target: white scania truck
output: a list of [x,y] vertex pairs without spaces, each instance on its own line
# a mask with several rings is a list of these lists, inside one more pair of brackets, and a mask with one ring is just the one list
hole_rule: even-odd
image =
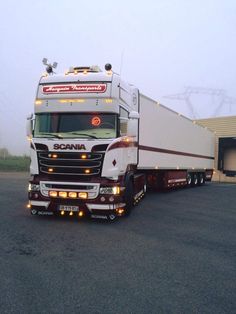
[[127,83],[117,74],[112,71],[111,65],[107,64],[102,72],[97,66],[85,67],[73,67],[63,74],[43,75],[39,81],[35,103],[35,112],[28,120],[27,127],[27,134],[30,140],[31,163],[30,167],[29,198],[28,206],[32,214],[51,215],[56,214],[82,217],[87,215],[94,218],[100,218],[114,220],[117,216],[128,215],[133,206],[143,197],[147,189],[169,188],[184,186],[199,186],[212,179],[214,158],[214,134],[208,130],[153,100],[139,93],[137,88]]

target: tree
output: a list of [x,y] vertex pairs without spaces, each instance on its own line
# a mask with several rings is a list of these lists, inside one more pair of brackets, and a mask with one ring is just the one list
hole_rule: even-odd
[[5,159],[5,158],[10,156],[10,155],[9,151],[5,148],[0,148],[0,157],[1,159]]

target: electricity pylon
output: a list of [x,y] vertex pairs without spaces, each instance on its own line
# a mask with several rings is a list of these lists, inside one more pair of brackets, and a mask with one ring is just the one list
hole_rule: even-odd
[[213,113],[213,116],[217,116],[221,109],[226,105],[228,105],[228,109],[229,113],[232,113],[232,105],[236,103],[236,99],[231,97],[227,96],[226,91],[223,89],[208,88],[200,87],[194,87],[188,86],[183,93],[176,94],[165,96],[163,97],[165,98],[185,101],[190,111],[193,118],[195,119],[197,118],[197,114],[196,109],[193,105],[191,98],[193,94],[204,95],[215,96],[219,99],[218,100],[216,107]]

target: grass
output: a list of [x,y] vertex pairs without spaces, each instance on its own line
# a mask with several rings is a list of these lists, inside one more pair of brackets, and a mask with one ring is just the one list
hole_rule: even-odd
[[8,156],[5,158],[1,158],[0,156],[0,172],[18,172],[29,171],[30,159],[29,157],[25,156]]

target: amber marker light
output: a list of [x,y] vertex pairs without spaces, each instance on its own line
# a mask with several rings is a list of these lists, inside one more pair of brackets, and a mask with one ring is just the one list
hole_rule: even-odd
[[112,103],[114,101],[112,99],[108,98],[109,99],[105,99],[105,103]]
[[124,209],[122,208],[118,208],[117,211],[118,214],[121,215],[124,213]]
[[79,198],[83,199],[87,199],[88,196],[86,192],[79,192],[78,194]]
[[67,196],[67,192],[61,191],[59,193],[59,197],[64,198],[68,197]]
[[49,191],[49,196],[52,197],[57,197],[58,195],[57,191]]
[[42,100],[37,100],[39,99],[35,100],[35,105],[41,105],[42,104]]
[[69,214],[69,216],[73,216],[73,212],[71,211]]
[[57,154],[53,154],[52,157],[53,158],[57,158],[59,156]]
[[77,193],[75,192],[69,192],[68,196],[71,198],[77,198]]
[[126,142],[132,142],[132,138],[127,136],[123,138],[123,141]]
[[26,206],[27,208],[31,208],[31,204],[29,202]]
[[87,155],[86,154],[82,154],[81,157],[81,159],[86,159],[87,157]]
[[63,210],[60,212],[62,216],[65,214],[65,211]]
[[78,215],[79,217],[83,217],[84,215],[83,211],[79,211]]
[[48,172],[53,172],[54,171],[53,168],[48,168]]
[[85,172],[87,174],[91,173],[90,172],[90,169],[86,169]]
[[84,99],[74,99],[73,102],[82,103],[86,102],[85,101]]

